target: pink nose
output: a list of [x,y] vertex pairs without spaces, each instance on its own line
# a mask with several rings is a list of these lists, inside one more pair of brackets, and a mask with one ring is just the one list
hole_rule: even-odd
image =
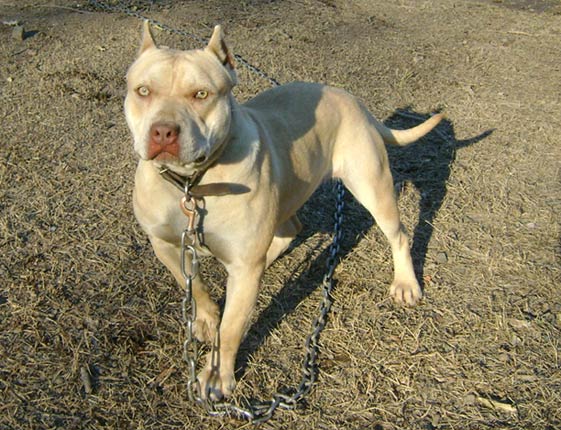
[[180,130],[179,125],[172,123],[156,123],[151,126],[149,133],[150,138],[147,157],[151,160],[164,152],[177,157],[179,156],[179,147],[178,138]]

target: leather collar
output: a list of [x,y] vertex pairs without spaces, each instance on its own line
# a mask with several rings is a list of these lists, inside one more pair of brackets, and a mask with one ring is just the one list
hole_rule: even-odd
[[240,184],[219,182],[199,185],[199,183],[204,173],[195,173],[194,175],[187,177],[172,171],[169,168],[163,167],[159,172],[163,179],[169,182],[181,191],[195,198],[201,198],[209,196],[218,196],[243,194],[249,192],[250,190],[247,186]]

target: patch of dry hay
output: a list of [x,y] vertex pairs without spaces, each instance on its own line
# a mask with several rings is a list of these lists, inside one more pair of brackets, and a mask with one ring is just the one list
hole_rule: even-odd
[[[321,339],[320,378],[302,410],[278,413],[264,428],[373,429],[466,429],[499,428],[551,429],[560,427],[560,248],[559,91],[560,72],[556,61],[561,17],[553,12],[533,14],[478,2],[346,2],[332,1],[227,3],[192,1],[152,8],[150,14],[177,28],[186,28],[207,36],[213,23],[224,22],[234,50],[283,81],[298,79],[321,81],[347,88],[366,102],[373,112],[394,127],[408,127],[437,107],[444,107],[450,121],[420,143],[390,153],[404,223],[413,236],[413,250],[427,298],[415,310],[396,307],[388,300],[386,288],[392,278],[389,246],[365,211],[348,196],[344,245],[336,276],[335,305]],[[122,115],[123,76],[137,49],[139,22],[118,16],[75,12],[76,5],[61,0],[44,7],[27,2],[0,6],[2,16],[21,20],[27,30],[39,32],[20,43],[11,38],[11,27],[0,25],[1,118],[0,278],[0,428],[158,428],[246,428],[244,423],[207,417],[186,400],[186,368],[181,360],[180,292],[153,254],[145,237],[134,222],[130,201],[135,161]],[[266,273],[256,319],[241,350],[238,394],[263,398],[298,381],[303,342],[317,308],[333,209],[333,196],[325,186],[301,212],[306,228],[295,247]],[[210,259],[202,266],[216,299],[222,298],[225,272]],[[244,100],[262,89],[263,81],[241,69],[239,95]],[[192,47],[191,42],[159,34],[166,45]]]

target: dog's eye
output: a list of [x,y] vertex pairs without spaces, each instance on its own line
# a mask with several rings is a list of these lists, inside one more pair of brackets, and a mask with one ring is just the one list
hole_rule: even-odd
[[139,86],[141,87],[137,88],[137,92],[140,96],[145,97],[149,95],[150,93],[150,91],[148,87],[144,86]]
[[202,100],[207,98],[208,96],[208,92],[204,90],[200,90],[196,92],[195,97],[197,99],[198,99]]

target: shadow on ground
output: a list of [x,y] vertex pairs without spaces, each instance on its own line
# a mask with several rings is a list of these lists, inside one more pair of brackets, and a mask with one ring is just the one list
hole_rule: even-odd
[[[387,147],[395,185],[410,182],[417,188],[421,197],[419,205],[420,209],[419,221],[413,232],[412,254],[418,278],[422,287],[422,278],[428,246],[433,232],[432,224],[446,196],[446,185],[457,150],[479,142],[491,134],[493,130],[489,130],[475,137],[465,140],[456,140],[453,125],[449,120],[443,120],[437,128],[418,142],[403,148]],[[301,273],[301,267],[295,267],[287,278],[285,285],[273,298],[267,308],[262,311],[241,346],[237,361],[237,379],[242,376],[252,353],[258,349],[286,315],[291,314],[301,302],[321,286],[329,251],[328,243],[322,242],[308,251],[309,258],[303,259],[301,264],[306,264],[320,248],[325,248],[312,262],[309,268]],[[299,246],[318,230],[331,232],[333,217],[335,210],[335,195],[332,182],[321,186],[299,213],[304,229],[287,252]],[[347,192],[345,196],[344,229],[339,258],[343,259],[358,243],[360,239],[373,226],[373,220],[370,214]],[[385,122],[388,127],[399,129],[411,128],[427,119],[429,115],[416,113],[408,109],[396,110]],[[324,198],[329,193],[332,198]]]
[[[428,247],[433,233],[433,222],[441,207],[447,192],[447,182],[450,176],[451,168],[456,158],[456,151],[479,142],[492,134],[494,130],[488,130],[474,137],[464,140],[456,140],[453,124],[447,120],[443,120],[439,125],[436,130],[420,141],[404,148],[389,147],[388,151],[394,182],[397,186],[398,192],[401,188],[400,184],[411,183],[417,190],[420,196],[419,207],[419,220],[413,232],[412,254],[417,275],[421,282]],[[400,129],[412,127],[419,123],[420,118],[426,119],[429,115],[420,115],[407,109],[398,110],[385,121],[386,125],[392,128]]]

